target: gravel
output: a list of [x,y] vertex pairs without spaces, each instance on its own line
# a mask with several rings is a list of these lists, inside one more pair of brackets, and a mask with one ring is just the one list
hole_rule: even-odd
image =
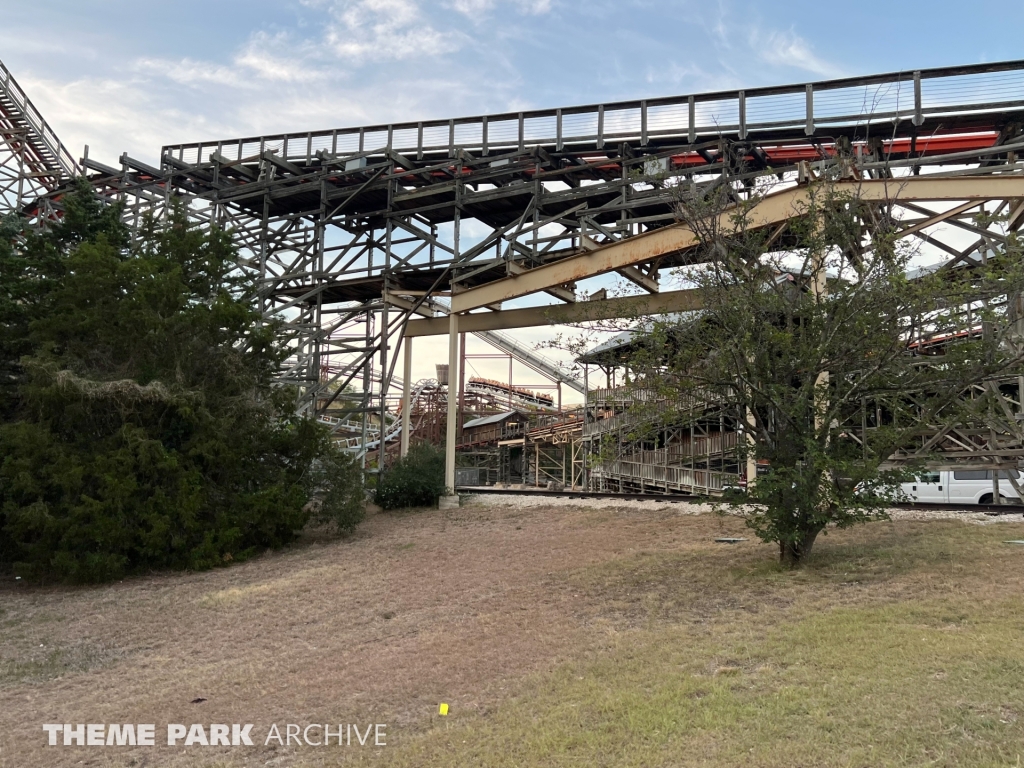
[[[480,494],[467,497],[467,503],[487,507],[500,507],[504,509],[522,509],[542,507],[567,507],[648,511],[671,509],[681,515],[693,515],[708,514],[714,511],[712,504],[704,502],[693,502],[685,500],[671,500],[667,498],[645,500],[606,498],[573,498],[556,496],[516,494]],[[1000,523],[1024,523],[1024,514],[1019,513],[995,515],[952,506],[947,509],[889,509],[891,519],[904,521],[957,520],[972,524],[985,525]]]

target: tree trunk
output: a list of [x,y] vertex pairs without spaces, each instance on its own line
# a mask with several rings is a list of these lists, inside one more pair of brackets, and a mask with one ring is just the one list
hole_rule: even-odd
[[794,540],[780,542],[780,562],[790,568],[800,567],[804,558],[810,554],[817,536],[821,528],[799,532]]

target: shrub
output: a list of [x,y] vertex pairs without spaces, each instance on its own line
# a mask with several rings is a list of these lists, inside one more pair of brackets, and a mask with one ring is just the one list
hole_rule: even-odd
[[374,501],[384,509],[393,509],[436,505],[440,496],[444,494],[446,490],[444,479],[445,465],[445,457],[442,449],[426,444],[420,444],[412,447],[407,455],[399,460],[379,478]]
[[30,577],[85,582],[109,580],[149,568],[207,568],[290,542],[309,519],[312,490],[322,495],[321,510],[345,532],[357,523],[363,494],[349,458],[336,452],[324,427],[294,414],[295,392],[271,385],[289,349],[281,331],[264,322],[253,300],[255,285],[239,272],[230,237],[221,230],[199,231],[178,209],[165,230],[145,232],[137,243],[130,243],[115,208],[100,208],[87,184],[66,199],[67,216],[50,231],[17,239],[0,232],[0,566]]
[[351,455],[337,450],[324,450],[312,471],[312,494],[316,499],[315,521],[334,525],[339,533],[350,534],[365,517],[366,499],[363,488],[363,472]]

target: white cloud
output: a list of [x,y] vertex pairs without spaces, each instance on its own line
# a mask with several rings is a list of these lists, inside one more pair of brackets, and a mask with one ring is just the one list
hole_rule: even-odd
[[477,16],[489,11],[495,6],[495,0],[452,0],[450,7],[458,12],[468,16]]
[[792,30],[786,31],[773,31],[765,34],[755,29],[750,36],[750,44],[760,58],[768,64],[795,68],[828,78],[838,77],[843,74],[842,69],[815,54],[810,44]]
[[239,67],[248,69],[253,74],[265,80],[293,83],[308,82],[322,79],[328,76],[328,71],[317,62],[320,52],[319,47],[315,42],[306,40],[295,40],[293,36],[285,33],[270,35],[264,32],[256,32],[250,38],[244,48],[235,55],[233,61]]
[[552,0],[519,0],[518,4],[525,12],[538,15],[550,12],[552,8],[553,4]]
[[442,55],[455,52],[461,45],[461,36],[455,32],[441,32],[434,28],[414,0],[337,0],[328,5],[331,21],[326,28],[325,41],[337,56],[354,60],[405,59],[420,56]]
[[519,12],[532,15],[540,15],[548,13],[552,10],[552,0],[451,0],[450,7],[458,12],[470,17],[478,17],[500,6],[512,7]]
[[[113,165],[122,151],[148,162],[156,162],[160,146],[176,143],[447,116],[451,114],[507,109],[515,79],[504,72],[496,79],[494,69],[508,64],[500,57],[490,57],[488,67],[462,67],[454,54],[469,37],[450,24],[451,31],[439,32],[414,0],[306,0],[305,6],[321,11],[319,23],[273,32],[255,30],[228,58],[215,61],[186,56],[178,59],[145,55],[123,62],[112,62],[103,73],[91,71],[68,82],[22,74],[23,84],[76,157],[87,142],[94,158]],[[412,57],[423,58],[423,64],[409,64]]]
[[[159,146],[179,142],[433,118],[535,107],[539,98],[545,105],[585,100],[566,87],[524,89],[524,62],[516,57],[517,50],[539,51],[544,39],[536,20],[519,25],[511,18],[483,36],[474,25],[479,16],[509,12],[520,16],[552,12],[554,0],[300,0],[306,15],[296,26],[256,28],[227,55],[207,60],[193,50],[180,58],[142,53],[134,59],[98,59],[63,82],[56,76],[25,78],[30,93],[70,148],[90,143],[95,157],[114,163],[121,151],[155,162]],[[623,95],[636,94],[638,79],[659,92],[736,88],[755,82],[732,66],[742,60],[765,69],[796,68],[826,76],[840,72],[793,31],[757,31],[750,23],[728,24],[729,8],[723,3],[699,24],[717,26],[722,36],[713,46],[732,49],[715,67],[714,57],[646,56],[649,64],[625,68],[613,82]],[[597,84],[607,79],[608,68],[621,66],[613,60],[590,73]],[[748,45],[754,55],[736,57],[734,52]],[[602,86],[594,96],[610,96]],[[551,67],[560,61],[553,51]]]
[[745,81],[730,73],[709,71],[696,64],[680,64],[674,61],[669,61],[655,66],[648,66],[645,75],[645,80],[648,84],[661,88],[670,89],[675,92],[684,91],[702,92],[737,89],[743,87]]
[[135,156],[152,162],[156,160],[160,146],[170,142],[173,135],[182,140],[189,135],[218,133],[226,129],[226,125],[209,119],[206,115],[190,110],[156,94],[147,79],[84,78],[68,82],[60,82],[32,77],[23,77],[20,82],[74,157],[80,157],[84,145],[89,144],[91,156],[107,164],[116,164],[121,153],[126,151]]
[[194,60],[188,57],[178,60],[142,58],[135,61],[131,68],[139,75],[145,78],[164,78],[182,85],[197,85],[203,83],[213,83],[238,88],[253,88],[256,84],[250,79],[241,77],[237,69],[209,62]]

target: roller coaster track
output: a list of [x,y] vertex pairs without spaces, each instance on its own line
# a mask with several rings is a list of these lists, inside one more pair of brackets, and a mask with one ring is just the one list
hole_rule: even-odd
[[581,394],[585,393],[584,383],[575,376],[565,371],[562,367],[506,334],[495,331],[474,331],[474,335],[508,354],[528,367],[554,381],[563,383]]
[[0,211],[23,211],[24,207],[47,194],[56,192],[65,181],[80,171],[77,163],[19,85],[5,65],[0,61]]
[[[529,346],[518,341],[510,335],[496,331],[471,331],[472,334],[496,348],[508,354],[527,367],[554,381],[563,383],[581,394],[585,393],[584,384],[577,376],[535,350]],[[448,305],[427,296],[421,306],[422,314],[429,316],[446,316],[450,311]]]
[[[891,209],[909,236],[961,264],[983,243],[1001,241],[1024,223],[1024,61],[1006,61],[721,92],[690,94],[464,117],[191,142],[163,147],[158,168],[124,155],[116,167],[86,159],[83,169],[99,194],[124,201],[139,220],[172,194],[184,197],[197,221],[218,223],[235,233],[240,265],[261,285],[260,309],[293,336],[295,353],[278,380],[302,391],[301,409],[325,414],[334,397],[378,362],[384,384],[363,381],[363,406],[385,423],[400,334],[424,322],[437,334],[435,297],[444,296],[466,333],[545,324],[548,307],[506,309],[503,303],[542,292],[556,299],[559,318],[592,302],[577,302],[578,284],[600,275],[622,276],[666,313],[694,308],[686,292],[662,292],[661,274],[692,264],[699,248],[678,219],[678,184],[698,193],[726,188],[739,205],[751,201],[758,228],[782,238],[817,176],[839,166],[864,200]],[[18,177],[5,186],[9,204],[25,205],[30,181],[45,191],[74,166],[4,68],[0,75],[23,121],[4,126],[8,159],[17,156]],[[489,339],[535,370],[554,371],[517,340]],[[973,458],[1024,454],[1024,446],[1001,449],[980,442]],[[365,326],[336,342],[330,336],[347,322]],[[973,234],[968,248],[950,232]],[[617,303],[618,317],[636,316]],[[555,378],[576,388],[561,371]]]

